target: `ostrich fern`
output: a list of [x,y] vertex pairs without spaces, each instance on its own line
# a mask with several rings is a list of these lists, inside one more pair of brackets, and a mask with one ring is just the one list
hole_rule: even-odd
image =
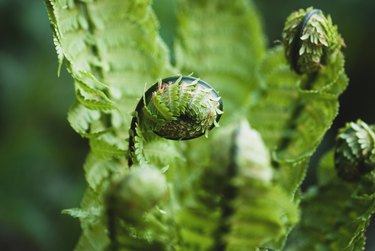
[[[374,175],[370,170],[352,184],[340,179],[335,173],[333,152],[329,153],[322,161],[318,172],[319,183],[303,195],[300,189],[310,159],[338,112],[339,104],[338,99],[348,83],[344,68],[344,57],[340,50],[343,41],[329,17],[325,17],[321,11],[309,9],[296,12],[288,18],[283,34],[283,43],[268,49],[258,12],[250,0],[178,0],[176,10],[177,24],[174,45],[175,64],[171,63],[169,50],[159,35],[159,25],[149,0],[46,0],[60,67],[64,62],[74,81],[76,99],[67,116],[73,130],[89,140],[90,150],[84,165],[85,178],[88,186],[79,208],[63,210],[81,221],[82,233],[75,250],[142,250],[234,250],[363,250],[365,243],[364,232],[375,209]],[[198,114],[209,106],[204,96],[185,82],[178,86],[160,85],[158,91],[144,93],[149,87],[167,77],[191,74],[211,84],[218,92],[224,105],[224,110],[219,127],[209,132],[208,136],[186,141],[165,139],[154,133],[160,122],[192,119],[181,115],[187,107]],[[138,102],[151,99],[145,95],[153,95],[152,105],[141,113],[134,113]],[[208,130],[197,125],[198,135],[207,134]],[[144,123],[131,128],[132,119]],[[187,93],[194,94],[189,100],[180,98]],[[128,158],[134,158],[138,162],[130,167]],[[209,112],[210,127],[216,118]],[[215,104],[217,116],[222,110]],[[149,116],[140,121],[138,116]],[[171,115],[173,111],[178,111],[178,115]],[[164,128],[163,134],[170,131]]]

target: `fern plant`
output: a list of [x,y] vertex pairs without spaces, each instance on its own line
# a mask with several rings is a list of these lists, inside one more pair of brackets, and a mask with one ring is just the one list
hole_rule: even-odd
[[[332,21],[320,11],[312,8],[295,12],[287,19],[280,44],[268,50],[258,12],[252,2],[243,0],[226,1],[177,0],[177,29],[174,49],[175,63],[171,63],[169,50],[158,34],[159,25],[149,0],[87,0],[83,1],[63,0],[46,0],[60,68],[64,62],[74,81],[76,99],[67,116],[73,129],[88,140],[91,148],[83,168],[88,186],[79,208],[67,209],[63,212],[80,219],[82,231],[76,250],[266,250],[363,250],[365,243],[364,232],[375,209],[373,172],[375,149],[373,128],[362,122],[358,125],[353,123],[341,131],[335,155],[332,151],[321,161],[318,184],[303,194],[300,189],[310,159],[338,112],[340,95],[346,88],[348,81],[344,69],[344,57],[340,50],[344,43]],[[335,165],[340,176],[336,176]]]

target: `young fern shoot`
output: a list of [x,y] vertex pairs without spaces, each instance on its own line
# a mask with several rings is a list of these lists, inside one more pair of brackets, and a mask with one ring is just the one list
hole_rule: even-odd
[[[129,227],[125,227],[120,228],[119,219],[123,220],[128,226],[138,228],[138,234],[142,234],[142,224],[145,224],[144,221],[145,214],[155,207],[161,200],[167,196],[167,182],[165,176],[161,174],[160,170],[152,166],[149,166],[141,168],[135,168],[127,175],[117,182],[114,183],[110,189],[106,197],[107,211],[107,217],[108,231],[110,242],[110,251],[117,251],[121,247],[126,247],[130,249],[142,241],[131,238],[132,234]],[[150,243],[151,246],[161,244],[156,244],[157,240],[155,240],[155,243]],[[120,229],[121,233],[118,232]]]
[[343,40],[337,30],[337,27],[333,25],[330,16],[326,17],[321,10],[310,7],[306,10],[302,9],[291,14],[286,21],[282,35],[282,38],[285,49],[285,55],[293,70],[299,74],[310,74],[318,71],[321,67],[327,63],[327,57],[342,47],[344,44]]
[[335,153],[335,167],[339,177],[347,181],[358,181],[359,178],[365,174],[371,172],[375,167],[375,133],[373,128],[362,121],[358,120],[359,121],[347,123],[345,127],[341,128],[337,138]]
[[203,135],[207,135],[208,131],[217,126],[223,111],[223,104],[221,98],[215,89],[205,82],[197,78],[189,76],[174,76],[162,80],[149,88],[137,104],[131,124],[128,151],[128,163],[130,167],[134,162],[141,163],[145,161],[142,151],[142,140],[150,137],[149,132],[164,138],[174,140],[187,140],[199,137]]

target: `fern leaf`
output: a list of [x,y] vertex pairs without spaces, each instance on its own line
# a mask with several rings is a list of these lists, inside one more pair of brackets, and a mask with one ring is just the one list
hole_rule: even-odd
[[173,166],[179,166],[179,164],[183,164],[185,159],[182,155],[180,149],[172,142],[168,142],[167,144],[166,140],[151,140],[151,141],[147,143],[144,147],[144,154],[148,162],[152,163],[157,166],[162,167],[168,166],[172,164],[173,162]]
[[150,1],[140,0],[127,3],[115,0],[105,1],[88,1],[80,2],[56,0],[49,0],[47,5],[59,54],[68,60],[67,66],[76,81],[77,98],[91,108],[102,110],[106,110],[113,107],[101,106],[96,102],[87,102],[87,88],[83,92],[82,87],[91,86],[87,80],[77,79],[78,73],[83,71],[92,74],[98,81],[107,85],[110,93],[117,92],[116,96],[107,97],[112,100],[107,99],[97,91],[88,93],[95,96],[94,101],[98,98],[110,101],[122,112],[123,120],[120,126],[126,129],[130,123],[130,113],[135,107],[138,97],[142,96],[146,83],[151,84],[171,71],[167,51],[164,45],[158,36],[157,29],[157,22],[153,13],[149,7]]
[[[80,210],[88,211],[93,207],[104,207],[103,196],[111,180],[119,174],[124,172],[126,164],[121,160],[126,146],[125,142],[133,111],[138,100],[143,94],[146,83],[150,85],[174,71],[169,62],[168,51],[158,35],[158,25],[149,0],[122,1],[118,0],[79,1],[62,0],[47,0],[46,3],[53,31],[59,63],[65,58],[68,71],[75,81],[75,86],[77,101],[70,111],[68,117],[70,123],[74,129],[84,137],[89,137],[92,150],[85,164],[86,179],[90,187],[85,194]],[[104,250],[109,241],[107,237],[104,210],[94,224],[81,219],[83,233],[76,250]]]
[[79,216],[80,221],[81,223],[82,233],[78,243],[75,249],[76,251],[91,250],[100,251],[105,250],[109,243],[109,239],[106,232],[106,220],[103,216],[105,211],[104,204],[104,191],[106,190],[106,186],[103,186],[95,190],[88,188],[85,193],[81,203],[80,209],[69,210],[66,212],[74,215],[72,216]]
[[76,92],[76,96],[79,102],[86,106],[87,108],[91,109],[104,111],[109,110],[116,109],[116,107],[110,99],[107,94],[109,91],[107,86],[100,82],[93,76],[87,72],[80,72],[79,75],[74,75],[75,80]]
[[110,180],[111,176],[120,176],[124,174],[127,170],[118,161],[99,158],[96,154],[90,153],[87,158],[84,165],[85,175],[86,180],[88,184],[93,191],[99,191],[107,186],[103,186],[104,181],[106,181],[108,187]]
[[162,101],[159,95],[153,95],[153,96],[151,100],[155,108],[155,110],[150,112],[152,112],[160,115],[157,117],[160,117],[166,120],[170,120],[174,118],[173,114],[167,105],[167,104]]
[[[210,170],[217,175],[215,178],[221,182],[221,186],[210,188],[216,190],[216,193],[222,196],[220,206],[223,212],[221,222],[218,234],[219,239],[216,248],[222,250],[243,250],[255,250],[262,247],[273,248],[278,250],[282,247],[291,227],[298,221],[298,213],[296,205],[289,199],[289,195],[285,192],[280,184],[274,183],[272,179],[273,173],[271,166],[271,160],[268,151],[263,142],[259,133],[249,127],[247,121],[243,121],[239,124],[233,124],[221,132],[221,134],[215,135],[213,152],[219,155],[214,161],[214,165],[218,170],[216,171]],[[217,144],[218,139],[226,144]],[[227,140],[222,141],[223,137]]]
[[121,159],[125,153],[124,149],[119,147],[119,144],[115,143],[112,144],[105,140],[99,139],[91,139],[90,142],[90,147],[92,151],[98,158],[103,159],[110,159],[114,158]]
[[218,220],[220,215],[220,211],[209,211],[204,207],[200,207],[196,205],[196,206],[184,208],[176,212],[176,223],[179,228],[180,242],[181,250],[189,251],[200,250],[211,250],[215,245],[216,240],[213,238],[216,230],[218,226]]
[[290,236],[286,250],[307,250],[318,251],[322,250],[333,251],[356,251],[364,250],[365,246],[365,232],[375,211],[375,177],[373,173],[368,174],[358,183],[349,183],[339,179],[334,168],[333,151],[326,155],[321,163],[319,171],[319,185],[311,188],[304,196],[301,203],[302,213],[301,221],[297,226]]
[[260,97],[258,103],[251,107],[248,114],[248,119],[252,124],[262,135],[268,147],[274,151],[274,160],[280,164],[280,177],[288,192],[294,194],[304,177],[308,160],[320,142],[325,133],[330,127],[338,111],[339,104],[338,97],[347,86],[348,80],[344,71],[344,61],[343,56],[340,52],[331,56],[326,67],[321,70],[318,75],[311,78],[297,75],[290,70],[285,60],[282,47],[277,47],[268,53],[260,68],[260,75],[264,77],[264,82],[260,83],[259,91]]
[[212,84],[215,88],[221,94],[225,104],[226,115],[222,118],[229,122],[233,114],[241,110],[240,107],[248,102],[248,96],[250,92],[255,86],[254,74],[256,66],[265,53],[265,40],[259,18],[256,10],[251,1],[241,0],[230,1],[216,0],[209,1],[187,0],[179,0],[177,10],[178,27],[177,28],[178,38],[175,49],[177,66],[184,72],[188,74],[192,72],[198,76]]
[[99,120],[101,116],[100,112],[95,110],[91,110],[87,108],[81,104],[77,102],[70,108],[70,110],[68,114],[68,120],[73,129],[81,135],[83,136],[87,136],[93,133],[95,133],[98,131],[93,131],[93,129],[91,126],[94,122]]
[[248,181],[241,181],[242,185],[238,187],[239,191],[236,198],[232,202],[232,207],[236,209],[228,221],[231,227],[229,233],[225,238],[227,247],[226,250],[231,250],[235,251],[244,250],[256,250],[256,248],[266,247],[278,250],[283,246],[285,238],[289,233],[289,228],[298,221],[298,215],[296,206],[289,201],[288,196],[279,186],[260,184],[249,179]]

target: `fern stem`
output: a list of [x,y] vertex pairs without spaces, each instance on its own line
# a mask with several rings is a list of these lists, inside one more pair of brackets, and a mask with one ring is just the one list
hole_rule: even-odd
[[219,221],[219,227],[214,235],[214,239],[218,240],[212,250],[219,251],[225,251],[227,246],[227,242],[225,241],[223,237],[230,232],[230,226],[228,220],[234,211],[233,207],[230,204],[235,197],[236,197],[237,191],[236,187],[229,182],[235,177],[237,168],[237,164],[235,158],[237,151],[237,147],[235,143],[235,139],[237,138],[239,131],[239,126],[232,133],[230,147],[230,159],[228,167],[226,169],[225,180],[222,184],[222,199],[219,205],[222,211],[221,217]]
[[[298,123],[297,121],[298,119],[301,115],[305,107],[305,104],[301,97],[297,102],[297,104],[294,108],[294,109],[291,113],[291,115],[288,120],[286,124],[284,132],[285,131],[294,131]],[[318,72],[312,72],[314,73],[309,74],[306,80],[302,83],[301,82],[301,87],[305,90],[310,90],[313,88],[313,84],[316,80],[318,76]],[[291,138],[288,134],[284,134],[282,138],[280,139],[277,150],[278,149],[283,150],[283,149],[287,149],[290,144],[292,143]],[[277,168],[278,164],[274,163]]]
[[113,209],[113,205],[114,201],[113,196],[110,196],[107,202],[107,220],[108,234],[110,241],[110,250],[113,251],[117,251],[118,249],[117,233],[116,226],[116,217],[115,213]]
[[135,153],[135,139],[138,135],[137,131],[137,127],[140,123],[139,118],[141,112],[145,105],[145,97],[150,97],[154,91],[156,91],[158,86],[155,84],[148,89],[140,99],[136,106],[135,111],[132,118],[130,127],[129,132],[129,140],[127,157],[128,163],[128,165],[129,169],[134,163]]
[[129,140],[127,157],[128,163],[128,167],[130,168],[133,164],[133,157],[135,153],[135,138],[137,135],[136,131],[137,119],[134,117],[133,117],[131,122],[131,126],[129,132]]

